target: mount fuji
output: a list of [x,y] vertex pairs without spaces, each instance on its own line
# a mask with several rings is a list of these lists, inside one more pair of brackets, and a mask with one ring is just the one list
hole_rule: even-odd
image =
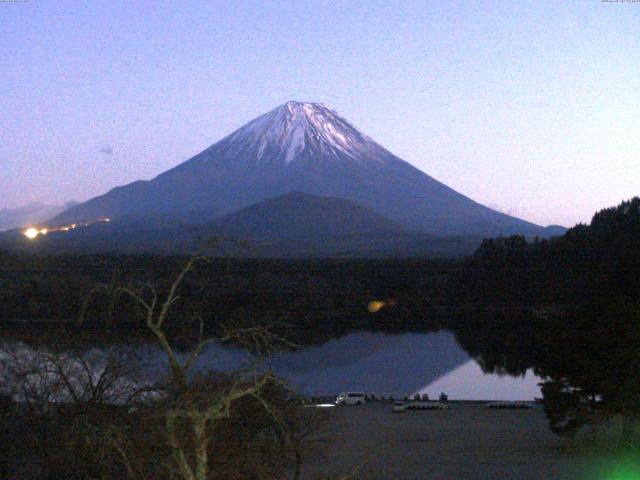
[[66,211],[47,222],[51,226],[94,221],[99,218],[109,217],[113,220],[140,218],[174,218],[184,225],[207,222],[268,199],[293,192],[347,199],[368,208],[409,230],[434,235],[468,235],[493,236],[503,234],[548,235],[544,228],[486,207],[451,189],[388,151],[324,104],[290,101],[255,119],[187,161],[149,181],[139,181],[117,188]]

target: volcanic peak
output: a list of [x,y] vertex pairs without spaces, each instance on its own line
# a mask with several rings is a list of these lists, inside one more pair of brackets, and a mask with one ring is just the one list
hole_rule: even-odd
[[285,165],[289,164],[306,149],[316,154],[320,153],[337,155],[344,154],[354,158],[366,148],[367,144],[374,142],[330,108],[321,103],[290,101],[282,105],[248,123],[224,139],[222,143],[232,150],[250,147],[257,147],[257,160],[261,159],[269,152],[279,152]]

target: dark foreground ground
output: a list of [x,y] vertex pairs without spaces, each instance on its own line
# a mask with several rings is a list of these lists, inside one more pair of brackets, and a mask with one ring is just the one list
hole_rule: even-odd
[[570,479],[575,480],[640,480],[640,463],[637,458],[617,458],[613,454],[593,453],[593,446],[586,446],[583,441],[566,441],[557,437],[549,431],[541,407],[537,406],[531,410],[491,410],[480,404],[467,404],[453,403],[449,411],[408,411],[402,414],[392,414],[390,404],[372,404],[361,407],[340,407],[324,409],[328,416],[327,432],[322,439],[324,458],[317,457],[305,467],[305,478],[340,478],[355,471],[354,479],[486,480],[493,479],[542,480]]

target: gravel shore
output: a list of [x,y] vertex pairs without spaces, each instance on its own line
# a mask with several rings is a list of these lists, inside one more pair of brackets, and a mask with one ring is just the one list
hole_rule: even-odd
[[316,478],[320,475],[333,478],[358,470],[353,478],[364,479],[477,480],[490,479],[555,480],[592,478],[593,467],[589,468],[583,456],[567,453],[563,441],[549,431],[542,409],[538,404],[531,410],[489,410],[484,403],[450,403],[450,409],[443,411],[408,411],[404,413],[392,413],[389,404],[372,403],[365,406],[325,408],[328,419],[327,431],[319,442],[323,444],[324,458],[317,457],[305,467],[305,478]]

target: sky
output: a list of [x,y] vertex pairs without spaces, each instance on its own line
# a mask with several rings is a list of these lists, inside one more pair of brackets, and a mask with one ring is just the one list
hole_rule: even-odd
[[0,1],[0,208],[15,207],[31,202],[62,203],[72,199],[80,202],[137,179],[148,179],[184,161],[257,116],[289,100],[324,102],[393,153],[449,186],[483,204],[543,225],[588,222],[595,211],[640,194],[640,3],[593,0],[563,1],[325,1],[102,1]]

